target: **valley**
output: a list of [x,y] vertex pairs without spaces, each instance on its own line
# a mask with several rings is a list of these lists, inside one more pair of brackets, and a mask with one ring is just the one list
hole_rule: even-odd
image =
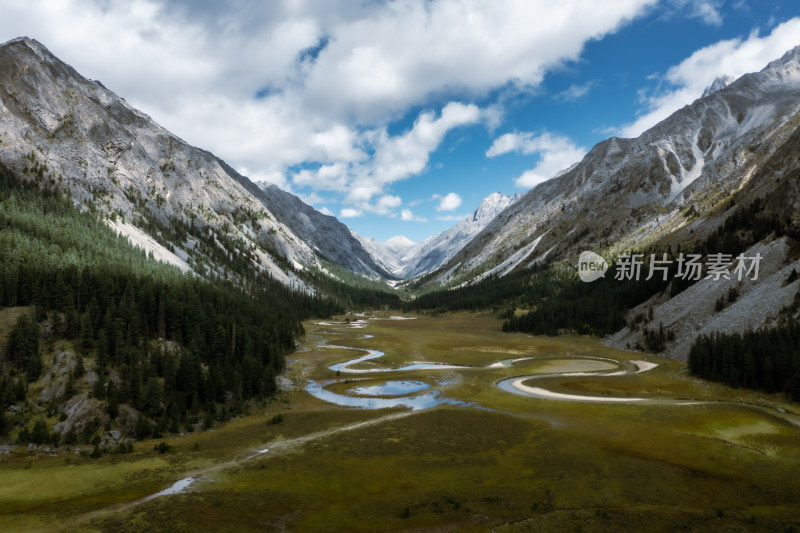
[[[174,531],[194,531],[200,519],[208,531],[342,531],[457,529],[487,531],[643,529],[667,531],[746,524],[752,531],[775,531],[798,526],[800,412],[782,396],[743,391],[688,377],[683,363],[612,348],[589,336],[538,337],[500,333],[501,321],[476,313],[407,316],[401,321],[396,311],[305,321],[306,334],[288,360],[277,398],[206,431],[136,442],[133,453],[90,459],[81,456],[16,453],[0,457],[0,526],[3,530],[134,531],[169,528]],[[345,407],[308,393],[312,383],[339,397],[385,400],[426,396],[440,400],[432,405],[381,408]],[[526,384],[562,394],[606,398],[648,398],[646,402],[585,402],[530,397],[501,390],[497,383],[522,376]],[[191,476],[178,493],[152,496]],[[158,442],[166,442],[166,454],[153,449]],[[384,355],[364,360],[370,350]]]
[[[86,78],[33,38],[19,37],[0,45],[0,531],[236,531],[800,531],[800,52],[795,39],[749,73],[719,80],[634,138],[611,136],[585,151],[546,129],[535,135],[528,125],[496,136],[499,109],[456,100],[390,125],[365,122],[348,135],[348,123],[296,137],[317,139],[316,155],[281,162],[270,172],[193,147],[97,80]],[[464,171],[492,184],[501,177],[496,156],[529,155],[558,140],[571,159],[537,178],[529,169],[514,182],[526,191],[463,196],[437,189],[401,198],[391,183],[429,172],[456,188]],[[455,225],[415,241],[398,234],[384,242],[356,233],[323,204],[330,202],[348,222],[371,232],[402,231],[400,224]],[[437,148],[454,128],[481,128],[461,138],[481,164],[445,165]],[[585,252],[602,261],[603,279],[585,280],[575,267]],[[296,75],[307,71],[331,43],[324,39],[316,52],[298,55]],[[274,95],[261,85],[252,104],[259,105]],[[735,275],[746,258],[754,275]],[[278,137],[257,140],[270,150]]]

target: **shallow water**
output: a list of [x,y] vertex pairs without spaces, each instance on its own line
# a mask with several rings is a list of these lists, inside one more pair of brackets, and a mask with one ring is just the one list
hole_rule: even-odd
[[361,349],[343,346],[329,345],[324,345],[324,347],[368,352],[366,355],[340,363],[335,364],[328,367],[331,371],[343,373],[362,373],[395,372],[415,370],[448,369],[471,368],[467,366],[453,365],[444,363],[430,362],[416,362],[397,368],[378,368],[356,369],[349,367],[363,362],[383,357],[385,353],[377,350]]
[[349,394],[354,394],[360,396],[395,396],[415,393],[430,387],[430,385],[419,381],[388,381],[379,385],[364,386],[352,388],[346,391]]
[[179,494],[184,493],[191,485],[195,481],[195,477],[191,476],[180,480],[176,482],[171,486],[159,492],[152,495],[147,498],[148,500],[168,495]]
[[415,410],[428,409],[442,404],[457,405],[465,405],[465,403],[440,396],[437,391],[411,397],[383,398],[364,396],[357,397],[338,394],[324,388],[325,386],[336,381],[326,381],[320,382],[308,380],[305,390],[315,397],[327,402],[343,406],[354,407],[366,409],[379,409],[397,407],[405,407]]
[[533,359],[533,357],[523,357],[521,358],[514,358],[504,359],[500,361],[491,364],[486,367],[488,368],[508,368],[512,367],[515,363],[519,362]]
[[[507,379],[501,381],[496,385],[502,390],[515,394],[538,398],[556,400],[579,402],[616,403],[639,402],[646,400],[642,398],[612,397],[583,395],[560,393],[552,391],[539,387],[532,387],[524,384],[525,381],[532,380],[536,376],[527,376]],[[612,374],[599,374],[607,376]]]

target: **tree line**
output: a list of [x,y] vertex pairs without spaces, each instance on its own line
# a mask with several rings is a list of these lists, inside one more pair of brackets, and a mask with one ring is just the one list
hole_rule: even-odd
[[782,326],[743,333],[718,333],[699,337],[691,347],[688,362],[690,374],[709,380],[721,382],[733,387],[743,387],[771,393],[783,392],[793,401],[800,401],[800,322],[791,321]]

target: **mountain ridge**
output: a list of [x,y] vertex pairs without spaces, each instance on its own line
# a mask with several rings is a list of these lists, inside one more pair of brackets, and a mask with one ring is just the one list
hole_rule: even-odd
[[459,252],[437,270],[428,284],[458,284],[478,277],[527,247],[532,248],[513,268],[521,268],[546,259],[560,261],[576,258],[581,249],[607,250],[613,252],[654,241],[659,235],[687,224],[687,213],[708,214],[715,203],[731,195],[752,177],[758,167],[792,133],[800,108],[800,46],[765,67],[762,71],[745,75],[729,85],[686,106],[635,139],[611,137],[595,145],[582,161],[566,172],[533,188],[518,201],[502,212]]
[[[242,267],[264,273],[298,288],[309,288],[298,274],[308,267],[324,269],[324,259],[366,276],[386,275],[361,246],[338,221],[321,227],[308,242],[296,234],[288,209],[276,209],[280,201],[295,203],[287,194],[272,191],[269,195],[212,153],[189,145],[96,81],[88,80],[34,39],[20,37],[0,45],[0,66],[4,75],[0,89],[0,161],[33,180],[47,180],[68,191],[76,203],[102,211],[112,227],[169,262],[201,275],[232,277]],[[343,243],[346,253],[338,253],[323,241]],[[336,232],[326,239],[325,231]],[[313,220],[326,221],[321,214]]]

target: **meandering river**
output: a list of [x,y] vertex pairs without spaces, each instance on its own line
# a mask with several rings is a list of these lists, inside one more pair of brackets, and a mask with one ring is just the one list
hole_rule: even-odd
[[[678,400],[652,399],[632,397],[594,396],[553,391],[541,386],[530,386],[531,381],[551,378],[570,377],[614,377],[646,372],[655,369],[659,364],[641,360],[624,361],[606,357],[582,356],[571,356],[557,359],[550,372],[512,377],[498,381],[496,385],[503,391],[524,396],[553,400],[601,403],[671,402],[676,404],[697,403]],[[398,407],[407,407],[414,410],[430,408],[441,404],[466,405],[465,402],[451,399],[438,390],[417,394],[431,386],[419,381],[420,387],[397,387],[397,381],[388,381],[366,387],[357,387],[346,390],[344,394],[335,392],[326,388],[340,380],[307,380],[305,390],[310,394],[324,401],[338,405],[371,409]],[[426,361],[412,361],[397,367],[379,367],[359,368],[358,365],[384,357],[385,353],[377,349],[366,349],[327,343],[324,339],[317,345],[322,348],[359,351],[365,354],[327,367],[335,373],[365,376],[400,372],[462,369],[481,370],[508,368],[519,362],[530,361],[533,357],[505,358],[481,367]],[[339,325],[352,328],[364,328],[369,323],[363,319],[348,324],[320,323],[320,325],[331,326]],[[394,316],[391,320],[403,320],[407,318]],[[446,385],[439,382],[440,389],[446,389]],[[373,339],[373,335],[365,335],[364,339]]]

